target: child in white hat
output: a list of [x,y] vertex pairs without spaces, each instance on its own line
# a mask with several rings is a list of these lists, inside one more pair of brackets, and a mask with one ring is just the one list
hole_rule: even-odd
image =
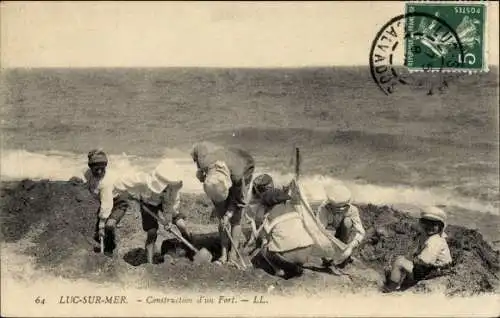
[[436,207],[427,207],[423,209],[419,222],[421,231],[419,239],[419,244],[411,260],[403,256],[398,256],[392,265],[390,272],[383,287],[383,292],[391,292],[398,289],[404,282],[408,287],[421,280],[427,279],[440,276],[444,274],[444,270],[448,268],[452,262],[451,254],[446,239],[446,234],[443,232],[446,225],[446,213],[442,210]]
[[[166,214],[170,214],[173,221],[185,236],[190,237],[185,225],[183,215],[178,212],[179,200],[179,191],[183,185],[178,174],[179,170],[173,161],[166,159],[161,162],[151,174],[142,173],[126,175],[119,178],[111,177],[106,171],[108,160],[106,154],[101,150],[91,150],[88,155],[88,163],[89,169],[83,174],[83,180],[73,176],[72,181],[84,181],[90,192],[97,196],[100,201],[100,206],[96,226],[96,233],[94,239],[98,242],[102,237],[104,241],[104,254],[111,256],[116,247],[116,228],[125,214],[129,206],[129,200],[133,198],[138,199],[141,203],[141,212],[146,205],[161,217]],[[143,228],[148,234],[146,241],[146,249],[148,253],[148,260],[152,260],[156,238],[156,230],[158,226],[150,215],[143,217]],[[165,213],[158,213],[158,207]]]
[[[339,268],[345,266],[351,259],[350,257],[353,251],[365,237],[365,231],[360,217],[358,208],[351,204],[351,191],[340,182],[339,184],[329,184],[325,186],[326,199],[319,207],[317,217],[326,229],[330,229],[334,232],[334,236],[347,245],[347,247],[343,252],[343,262],[337,265]],[[332,260],[323,257],[323,265],[327,267],[332,265]]]
[[179,169],[174,161],[165,158],[151,174],[137,174],[124,177],[117,181],[115,188],[120,191],[125,191],[131,194],[134,199],[139,200],[143,229],[147,234],[145,244],[145,248],[148,262],[152,263],[156,262],[154,256],[157,255],[156,243],[159,224],[157,218],[164,224],[168,226],[175,224],[180,231],[183,237],[189,241],[193,240],[191,234],[187,229],[185,222],[186,216],[179,211],[180,199],[180,193],[183,183],[179,174]]

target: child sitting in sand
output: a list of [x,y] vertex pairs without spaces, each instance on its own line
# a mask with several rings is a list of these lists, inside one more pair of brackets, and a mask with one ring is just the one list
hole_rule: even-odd
[[427,207],[422,212],[419,222],[421,230],[418,247],[412,259],[409,260],[403,256],[398,256],[395,260],[389,273],[383,288],[383,292],[391,292],[397,290],[404,283],[408,286],[414,285],[418,281],[443,275],[443,270],[449,267],[452,262],[451,254],[446,239],[446,234],[443,232],[446,225],[446,215],[444,211],[436,207]]

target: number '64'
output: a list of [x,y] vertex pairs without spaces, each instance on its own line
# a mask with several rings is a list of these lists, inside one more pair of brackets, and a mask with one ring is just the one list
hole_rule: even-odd
[[39,295],[35,300],[35,303],[38,304],[45,304],[45,299],[40,297]]

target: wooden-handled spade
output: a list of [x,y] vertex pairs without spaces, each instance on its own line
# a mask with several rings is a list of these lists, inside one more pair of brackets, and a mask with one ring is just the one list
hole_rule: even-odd
[[193,260],[194,263],[198,264],[211,262],[213,257],[211,253],[205,248],[198,250],[188,241],[180,234],[175,231],[170,227],[164,223],[158,216],[145,207],[142,207],[143,210],[157,220],[160,224],[164,226],[165,229],[171,233],[195,253]]

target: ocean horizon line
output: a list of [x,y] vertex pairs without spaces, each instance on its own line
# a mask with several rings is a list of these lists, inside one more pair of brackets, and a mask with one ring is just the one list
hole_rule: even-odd
[[[350,69],[355,68],[359,69],[364,68],[368,68],[371,66],[367,64],[360,64],[356,65],[321,65],[299,66],[27,66],[5,67],[0,67],[0,70],[4,71],[15,70],[25,70],[29,69],[40,70],[66,70],[70,69],[81,70],[97,70],[124,69],[144,70],[153,69],[171,69],[176,70],[183,69],[206,70],[293,70],[316,69]],[[498,70],[499,66],[492,64],[488,66],[489,71]],[[405,67],[402,65],[394,65],[397,67]],[[482,74],[488,72],[476,72]]]

